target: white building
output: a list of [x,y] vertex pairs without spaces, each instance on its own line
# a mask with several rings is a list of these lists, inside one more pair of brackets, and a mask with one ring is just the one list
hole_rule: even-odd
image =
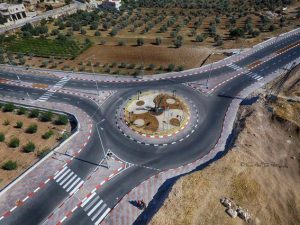
[[119,10],[119,9],[121,5],[121,0],[91,0],[90,3],[91,4],[95,7],[96,7],[100,6],[98,7],[109,8],[114,8]]
[[1,3],[0,6],[0,14],[7,22],[4,24],[9,24],[14,23],[18,21],[20,21],[26,18],[27,16],[24,5],[22,4],[13,4]]

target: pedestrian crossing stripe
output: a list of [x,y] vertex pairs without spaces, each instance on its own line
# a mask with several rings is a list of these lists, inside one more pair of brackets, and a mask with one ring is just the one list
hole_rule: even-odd
[[84,182],[81,178],[76,175],[72,170],[67,167],[64,167],[53,179],[67,192],[71,195],[75,193]]
[[54,86],[41,96],[40,97],[38,100],[39,101],[46,101],[51,97],[52,97],[53,94],[57,92],[56,91],[64,86],[64,85],[71,79],[67,77],[63,77],[60,81],[57,82]]
[[100,224],[101,222],[107,215],[110,211],[111,210],[107,205],[100,197],[95,191],[94,193],[90,195],[87,199],[82,202],[81,207],[86,213],[89,218],[90,216],[91,221],[96,225]]
[[263,80],[263,77],[257,74],[252,72],[245,73],[247,74],[245,75],[249,76],[254,79],[260,81],[262,78]]

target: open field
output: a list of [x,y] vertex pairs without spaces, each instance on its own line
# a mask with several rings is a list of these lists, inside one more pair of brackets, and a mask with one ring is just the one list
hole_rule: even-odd
[[[63,133],[69,133],[71,128],[69,124],[65,125],[54,125],[53,122],[43,122],[37,118],[29,118],[28,113],[22,115],[18,115],[18,110],[14,110],[13,112],[4,112],[1,109],[0,114],[0,136],[4,134],[5,140],[0,142],[0,188],[2,188],[8,184],[32,165],[39,159],[49,152],[54,146],[58,144],[59,140],[63,135]],[[10,170],[3,168],[4,164],[10,160],[17,163],[17,168]],[[33,124],[37,124],[37,132],[31,133],[28,131],[28,127]],[[19,145],[15,147],[11,147],[11,140],[15,138],[19,139]],[[24,146],[31,142],[35,145],[35,149],[29,148],[27,153]],[[42,137],[45,133],[50,131],[53,132],[47,140],[46,136]],[[22,122],[22,127],[17,127],[18,122]],[[58,115],[53,115],[53,119],[54,121]]]
[[259,92],[260,98],[254,105],[242,106],[239,112],[239,118],[237,126],[239,133],[231,150],[222,158],[203,170],[183,177],[176,182],[160,210],[152,219],[151,225],[162,224],[169,225],[190,224],[205,225],[210,224],[221,225],[239,225],[246,224],[242,219],[229,217],[226,213],[225,208],[220,202],[221,197],[231,198],[234,203],[249,211],[251,218],[250,224],[260,225],[264,224],[273,225],[284,224],[295,225],[300,223],[300,195],[299,172],[300,154],[299,150],[300,136],[299,128],[300,116],[299,112],[300,102],[291,102],[286,99],[294,99],[299,91],[300,66],[285,84],[278,100],[274,102],[267,102],[263,95],[267,94],[264,89]]

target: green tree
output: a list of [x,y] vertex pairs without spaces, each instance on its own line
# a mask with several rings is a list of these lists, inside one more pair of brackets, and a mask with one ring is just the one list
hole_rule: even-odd
[[204,40],[203,36],[201,35],[197,35],[196,37],[196,41],[199,42],[203,42]]
[[160,37],[156,37],[155,42],[156,45],[161,45],[162,41]]
[[0,142],[4,142],[5,140],[5,136],[3,132],[1,132],[0,135]]
[[137,41],[137,45],[139,46],[143,46],[144,44],[144,39],[140,38],[138,38]]

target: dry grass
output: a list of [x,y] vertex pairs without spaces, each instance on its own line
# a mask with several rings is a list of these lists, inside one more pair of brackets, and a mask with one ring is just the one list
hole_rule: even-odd
[[[15,113],[5,112],[0,111],[0,132],[3,132],[5,135],[5,142],[0,142],[0,167],[8,160],[17,161],[18,167],[16,170],[8,171],[0,168],[0,188],[2,188],[14,179],[32,165],[38,160],[37,152],[48,148],[50,149],[57,144],[57,140],[61,135],[62,131],[70,131],[70,125],[64,126],[56,126],[49,122],[41,122],[36,119],[29,118],[24,115],[16,115]],[[35,144],[36,148],[35,152],[27,153],[23,152],[23,146],[27,144],[30,140]],[[7,145],[13,136],[19,138],[20,142],[20,146],[16,148],[11,148]],[[38,130],[36,133],[32,134],[25,133],[26,128],[32,123],[36,123],[38,126]],[[50,138],[48,140],[42,139],[42,135],[49,130],[54,130],[54,135]],[[17,121],[23,121],[23,128],[19,129],[14,127]],[[7,119],[11,124],[6,126],[3,123]]]
[[[300,185],[299,181],[300,175],[299,171],[300,155],[299,149],[300,137],[299,127],[295,125],[300,123],[299,108],[281,98],[278,103],[284,105],[280,111],[276,110],[274,114],[267,110],[264,99],[260,98],[258,102],[251,106],[243,106],[240,110],[240,118],[245,118],[245,123],[242,127],[234,146],[224,157],[203,170],[184,177],[177,181],[162,207],[152,219],[150,225],[187,225],[191,224],[204,225],[210,224],[219,225],[237,225],[246,224],[239,218],[232,219],[225,212],[225,208],[218,202],[223,196],[232,198],[235,203],[249,210],[252,218],[251,224],[264,225],[277,225],[282,224],[295,225],[300,224]],[[296,81],[300,78],[300,71],[296,76],[292,76],[285,87],[285,92],[295,92],[294,88],[299,87]]]

